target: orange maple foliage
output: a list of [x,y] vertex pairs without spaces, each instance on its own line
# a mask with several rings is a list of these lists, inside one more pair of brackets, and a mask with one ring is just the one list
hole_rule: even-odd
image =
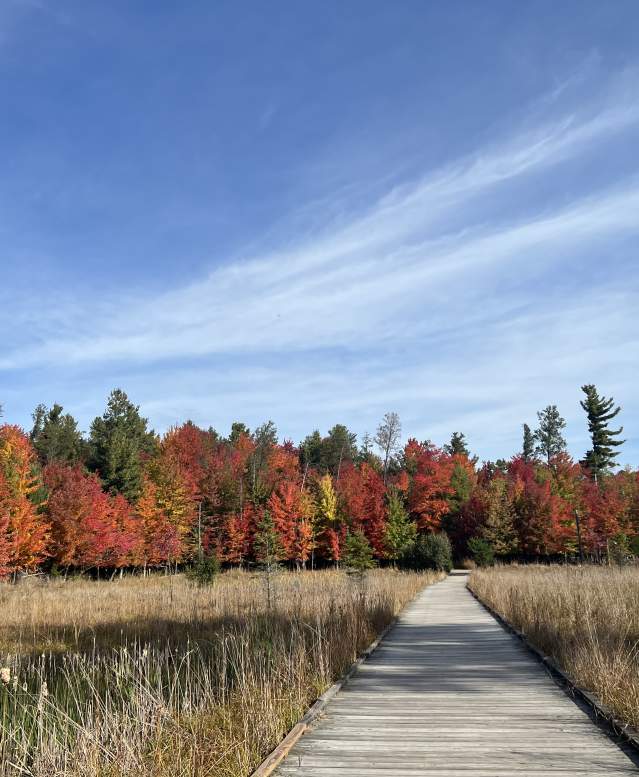
[[18,426],[4,425],[0,427],[0,531],[2,535],[0,542],[0,573],[6,573],[33,569],[48,556],[49,534],[49,525],[45,515],[34,502],[36,494],[43,486],[37,468],[37,459],[30,440]]
[[349,526],[353,531],[361,530],[378,556],[383,557],[385,550],[384,538],[386,523],[385,487],[381,475],[372,468],[368,463],[364,462],[358,467],[348,461],[343,465],[337,485],[337,491],[341,501],[341,508],[344,513]]
[[268,508],[272,516],[274,527],[278,534],[286,559],[294,562],[299,566],[304,566],[310,557],[314,546],[313,527],[313,504],[308,493],[302,490],[297,483],[284,481],[272,493],[268,501]]
[[408,494],[408,508],[420,530],[441,531],[441,518],[450,511],[449,499],[454,493],[451,482],[454,465],[453,459],[428,442],[420,443],[414,439],[410,439],[404,449],[405,466],[410,479]]

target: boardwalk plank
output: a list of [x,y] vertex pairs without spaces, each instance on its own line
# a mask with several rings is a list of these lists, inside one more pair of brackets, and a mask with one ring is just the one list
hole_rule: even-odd
[[591,722],[586,713],[561,690],[543,668],[465,589],[465,575],[455,575],[424,591],[406,611],[375,652],[331,702],[315,725],[293,748],[276,773],[282,776],[326,777],[372,775],[376,777],[430,775],[442,777],[525,777],[584,777],[588,775],[639,775],[639,770],[627,753]]

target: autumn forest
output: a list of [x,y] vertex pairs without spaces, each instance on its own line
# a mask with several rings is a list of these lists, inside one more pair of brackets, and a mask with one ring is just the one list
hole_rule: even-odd
[[172,568],[212,555],[223,564],[247,566],[259,560],[266,536],[268,552],[295,568],[339,563],[352,536],[379,562],[409,564],[422,537],[446,532],[457,559],[486,555],[507,558],[586,554],[599,559],[613,547],[625,554],[639,549],[639,472],[615,468],[620,431],[608,426],[619,410],[592,386],[584,386],[584,423],[588,423],[593,445],[580,462],[568,456],[562,432],[565,424],[555,405],[538,412],[538,429],[523,425],[522,452],[508,460],[479,463],[467,448],[464,435],[456,432],[444,447],[412,439],[400,448],[401,424],[397,414],[387,413],[372,440],[367,435],[358,447],[355,434],[337,424],[324,437],[316,430],[298,445],[279,441],[272,421],[252,430],[236,422],[227,438],[187,422],[158,437],[122,390],[112,391],[104,414],[94,420],[87,438],[78,432],[76,421],[59,406],[36,408],[30,433],[8,423],[0,427],[0,570],[4,576],[43,568],[50,571]]

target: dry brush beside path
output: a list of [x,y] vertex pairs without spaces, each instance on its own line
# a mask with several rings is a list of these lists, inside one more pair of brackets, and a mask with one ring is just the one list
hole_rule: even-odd
[[361,776],[390,777],[437,775],[441,777],[556,776],[569,777],[639,774],[631,756],[599,729],[582,709],[566,695],[514,636],[505,631],[466,589],[466,573],[456,573],[438,585],[426,589],[409,605],[376,651],[328,706],[322,718],[294,747],[276,773],[281,777],[357,777]]
[[576,684],[594,693],[619,719],[639,730],[639,567],[534,565],[522,566],[513,565],[473,571],[470,581],[471,589],[488,605],[514,627],[525,633],[527,640],[557,663]]
[[269,608],[262,574],[224,573],[212,587],[197,588],[182,577],[133,578],[110,582],[66,581],[0,585],[3,621],[0,625],[0,774],[4,777],[238,777],[246,777],[310,705],[424,586],[440,578],[434,573],[419,574],[380,570],[371,572],[363,582],[336,571],[278,574],[273,584]]

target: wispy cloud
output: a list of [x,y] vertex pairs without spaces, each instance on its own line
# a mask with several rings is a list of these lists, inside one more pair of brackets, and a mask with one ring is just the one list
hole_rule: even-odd
[[107,315],[98,315],[86,332],[69,337],[63,333],[0,360],[3,369],[61,361],[72,363],[111,360],[150,361],[170,357],[262,350],[300,349],[333,345],[343,347],[375,341],[414,316],[425,303],[437,312],[437,299],[454,280],[463,277],[472,297],[491,286],[502,265],[518,264],[523,275],[530,271],[530,251],[537,252],[533,265],[562,263],[562,257],[609,235],[634,234],[639,231],[639,184],[636,179],[554,209],[509,222],[498,211],[490,221],[447,232],[446,220],[464,208],[469,201],[508,182],[536,175],[618,132],[639,123],[639,102],[608,107],[580,123],[574,115],[524,134],[391,191],[349,224],[323,233],[294,248],[221,267],[201,281],[153,299],[115,305]]
[[[83,308],[58,310],[21,348],[0,354],[0,368],[6,371],[64,365],[73,369],[172,363],[164,375],[130,377],[144,399],[145,411],[166,425],[188,415],[204,422],[214,400],[227,413],[234,402],[250,417],[286,417],[292,437],[306,424],[309,406],[320,420],[346,414],[360,430],[370,428],[374,417],[390,407],[400,409],[413,433],[436,437],[459,427],[475,438],[492,428],[488,456],[501,441],[494,429],[516,429],[543,395],[545,402],[575,402],[580,383],[605,377],[607,390],[629,391],[638,369],[631,355],[639,352],[639,341],[627,324],[638,302],[639,282],[613,270],[629,263],[627,242],[639,234],[639,167],[627,169],[622,180],[609,180],[569,196],[563,191],[555,198],[513,210],[510,199],[538,181],[560,180],[562,165],[588,159],[625,134],[639,131],[639,94],[628,78],[606,96],[577,110],[547,118],[466,157],[388,189],[365,209],[356,208],[300,240],[291,236],[284,248],[219,266],[206,277],[152,298],[105,300],[90,317]],[[597,267],[595,251],[605,249],[612,272],[594,284],[581,283],[581,274]],[[557,111],[563,88],[548,103]]]

